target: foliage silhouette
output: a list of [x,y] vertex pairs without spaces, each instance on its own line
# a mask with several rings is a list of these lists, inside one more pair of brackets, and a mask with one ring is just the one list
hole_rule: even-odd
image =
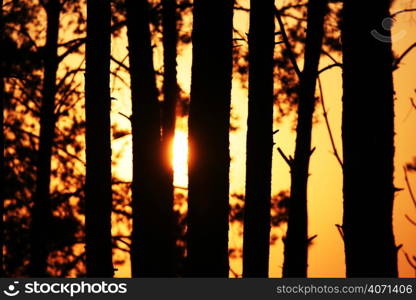
[[[4,126],[6,142],[5,161],[6,165],[5,214],[5,271],[8,276],[27,276],[30,248],[28,248],[30,233],[29,229],[31,218],[30,214],[35,187],[36,171],[34,164],[37,160],[37,146],[39,142],[37,131],[39,129],[38,120],[40,116],[41,91],[43,82],[41,75],[43,64],[44,48],[39,46],[35,42],[43,29],[38,22],[38,14],[42,7],[29,1],[8,2],[5,17],[6,25],[4,34],[6,46],[4,53],[6,57],[5,80],[5,121]],[[57,105],[55,113],[56,119],[62,121],[55,130],[60,133],[55,138],[52,151],[53,165],[51,172],[52,182],[50,195],[52,216],[51,222],[60,233],[56,234],[49,227],[47,236],[53,238],[47,242],[46,249],[49,254],[47,270],[49,276],[62,276],[58,268],[79,255],[73,251],[79,241],[77,234],[81,229],[81,225],[76,207],[72,203],[81,196],[79,190],[71,191],[82,182],[76,170],[78,163],[73,161],[71,151],[78,155],[82,148],[75,137],[82,133],[82,121],[71,111],[66,109],[76,104],[79,95],[74,82],[64,80],[67,76],[59,77],[56,94]],[[83,272],[78,265],[71,268],[67,272]],[[66,183],[63,185],[55,184],[62,179]],[[67,12],[68,7],[64,6],[62,11]],[[31,28],[30,35],[27,28]]]

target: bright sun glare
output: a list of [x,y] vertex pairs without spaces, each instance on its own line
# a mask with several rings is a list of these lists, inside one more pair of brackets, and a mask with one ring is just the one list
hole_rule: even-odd
[[186,187],[188,183],[187,161],[188,157],[188,145],[187,136],[186,132],[180,130],[176,130],[174,139],[173,148],[173,157],[174,179],[174,186],[181,187]]

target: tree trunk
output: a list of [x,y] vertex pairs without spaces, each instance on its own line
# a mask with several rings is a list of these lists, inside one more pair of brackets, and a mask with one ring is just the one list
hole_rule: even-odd
[[300,88],[299,93],[297,133],[294,159],[291,163],[291,190],[289,206],[288,228],[285,239],[285,243],[283,273],[283,277],[307,277],[308,255],[308,227],[307,204],[307,187],[309,172],[309,161],[312,153],[311,148],[312,124],[315,102],[315,90],[324,32],[324,20],[328,7],[328,0],[319,0],[317,1],[309,1],[308,7],[307,34],[305,46],[305,58],[304,68],[300,80]]
[[274,98],[273,79],[275,35],[274,10],[274,0],[261,1],[251,0],[250,5],[249,59],[249,110],[248,114],[246,178],[246,187],[244,217],[243,264],[243,277],[268,277],[270,237],[271,180],[273,137],[273,102]]
[[110,95],[110,65],[111,35],[110,31],[111,21],[111,13],[110,0],[87,0],[87,30],[86,53],[85,100],[86,122],[86,175],[85,200],[87,277],[112,277],[114,273],[112,261],[111,213],[112,203],[111,164],[110,108],[111,104]]
[[42,92],[42,101],[40,115],[40,132],[36,177],[36,187],[33,198],[31,233],[31,241],[30,256],[29,273],[31,277],[43,277],[47,276],[47,261],[49,253],[48,246],[48,234],[50,223],[52,216],[50,198],[50,186],[51,168],[52,148],[56,121],[56,117],[54,113],[56,90],[56,80],[58,64],[57,49],[59,29],[60,24],[59,21],[61,9],[61,5],[59,0],[50,0],[45,2],[44,7],[46,11],[47,19],[47,24],[46,43],[43,56],[44,66],[44,74]]
[[163,167],[160,129],[161,129],[160,113],[153,61],[149,23],[149,4],[147,0],[127,0],[127,18],[132,98],[132,110],[133,162],[132,202],[133,214],[133,227],[131,253],[132,271],[133,277],[168,277],[173,276],[172,267],[172,261],[173,237],[172,233],[173,221],[172,197],[167,197],[166,194]]
[[398,276],[397,265],[397,253],[392,226],[392,214],[395,188],[393,184],[394,132],[394,93],[392,75],[392,66],[393,58],[390,39],[392,33],[381,25],[390,17],[389,10],[391,0],[372,1],[363,2],[349,1],[344,2],[342,34],[343,56],[343,103],[342,134],[344,158],[344,180],[343,184],[344,202],[343,231],[344,235],[347,277],[394,277]]
[[[164,62],[164,68],[163,91],[164,100],[162,106],[162,158],[164,170],[164,184],[165,200],[168,207],[173,213],[174,195],[174,190],[173,181],[174,177],[173,168],[173,144],[175,132],[176,112],[176,107],[178,96],[177,71],[176,69],[177,65],[177,48],[176,9],[176,0],[162,0],[162,14],[163,36]],[[167,254],[171,255],[172,261],[176,262],[179,258],[176,254],[174,241],[169,249],[164,249]],[[172,225],[165,230],[169,230],[172,238],[175,236],[175,227],[179,226],[172,220]],[[178,265],[174,263],[173,270],[177,271]]]
[[165,165],[168,174],[168,178],[172,196],[173,198],[173,179],[172,156],[172,146],[175,131],[176,109],[176,105],[178,96],[177,73],[176,69],[177,65],[176,59],[177,57],[177,41],[176,18],[176,0],[162,0],[163,9],[162,10],[163,36],[164,62],[164,72],[163,91],[164,99],[162,109],[162,119],[163,137],[162,135],[164,153]]
[[229,166],[230,162],[229,149],[230,105],[232,73],[232,39],[233,1],[194,0],[193,52],[191,98],[189,118],[189,183],[187,249],[187,276],[206,277],[227,277],[229,272],[228,255],[228,223],[229,201]]
[[[5,177],[4,173],[5,169],[5,155],[4,130],[3,126],[4,120],[4,95],[5,91],[4,86],[4,73],[3,75],[4,55],[1,50],[0,57],[0,110],[1,108],[0,117],[1,130],[0,135],[0,190],[0,212],[1,216],[0,221],[0,277],[4,277],[3,258],[4,234],[4,223],[3,219],[4,211],[4,191]],[[0,0],[1,9],[0,22],[0,50],[2,47],[4,38],[3,21],[3,0]]]

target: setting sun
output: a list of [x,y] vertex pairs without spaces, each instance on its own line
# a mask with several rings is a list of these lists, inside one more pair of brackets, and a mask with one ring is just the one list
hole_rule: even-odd
[[187,135],[185,131],[180,130],[176,130],[174,139],[173,148],[173,157],[174,179],[174,187],[186,187],[188,180],[187,164],[188,152],[188,146]]

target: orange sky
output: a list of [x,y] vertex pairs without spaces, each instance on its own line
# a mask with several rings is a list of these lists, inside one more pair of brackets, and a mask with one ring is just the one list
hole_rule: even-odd
[[[309,277],[343,277],[345,273],[343,242],[334,224],[342,224],[342,171],[332,152],[327,130],[323,120],[321,107],[319,104],[316,113],[321,121],[314,126],[312,143],[316,150],[311,159],[308,191],[309,205],[309,235],[318,235],[309,251]],[[394,74],[396,93],[396,132],[395,183],[397,187],[405,188],[402,166],[416,156],[416,110],[411,110],[410,97],[415,96],[416,50],[408,55]],[[243,89],[238,81],[234,80],[233,84],[232,99],[233,115],[237,117],[234,123],[239,129],[230,135],[230,149],[232,158],[230,176],[230,193],[243,193],[245,182],[245,144],[247,113],[247,91]],[[275,124],[275,128],[281,130],[275,137],[276,146],[273,154],[272,189],[274,194],[282,190],[288,190],[290,186],[289,168],[277,152],[277,147],[282,148],[286,154],[294,153],[295,134],[293,130],[293,116],[284,118],[282,124]],[[341,135],[341,108],[342,86],[341,70],[334,68],[321,75],[327,109],[338,151],[342,154]],[[397,193],[394,209],[394,226],[397,244],[403,244],[403,250],[416,255],[416,227],[412,226],[404,217],[406,213],[416,218],[416,210],[413,206],[407,190]],[[392,34],[405,33],[404,37],[393,44],[395,53],[401,53],[411,44],[415,42],[416,12],[398,15]],[[122,128],[129,128],[129,122],[117,112],[129,114],[131,110],[129,90],[117,81],[113,96],[120,100],[113,103],[112,120]],[[186,185],[186,162],[184,156],[186,149],[186,120],[179,120],[180,142],[176,144],[175,185]],[[126,180],[131,179],[131,145],[128,137],[116,141],[113,145],[114,152],[123,151],[123,156],[115,172]],[[191,46],[182,49],[178,62],[179,82],[186,92],[190,91],[191,69]],[[270,277],[280,277],[283,260],[283,246],[280,239],[271,249],[270,262]],[[415,277],[414,270],[407,264],[402,249],[399,253],[399,273],[401,277]],[[122,37],[113,41],[113,52],[116,57],[123,59],[126,49],[125,31]],[[247,13],[235,12],[235,26],[242,32],[248,32],[248,17]],[[233,246],[241,245],[242,241],[237,233],[240,229],[233,227],[230,230],[230,242]],[[397,0],[391,12],[410,7],[411,0]],[[155,49],[155,60],[156,68],[160,67],[162,60],[162,49]],[[241,275],[241,260],[231,260],[231,268]],[[127,264],[117,272],[116,276],[123,277],[131,275]],[[409,174],[412,185],[416,191],[416,174]],[[322,58],[321,65],[326,66],[332,62]],[[282,237],[283,229],[277,229],[277,234]],[[248,0],[241,3],[247,8]],[[129,81],[127,74],[124,80]]]

